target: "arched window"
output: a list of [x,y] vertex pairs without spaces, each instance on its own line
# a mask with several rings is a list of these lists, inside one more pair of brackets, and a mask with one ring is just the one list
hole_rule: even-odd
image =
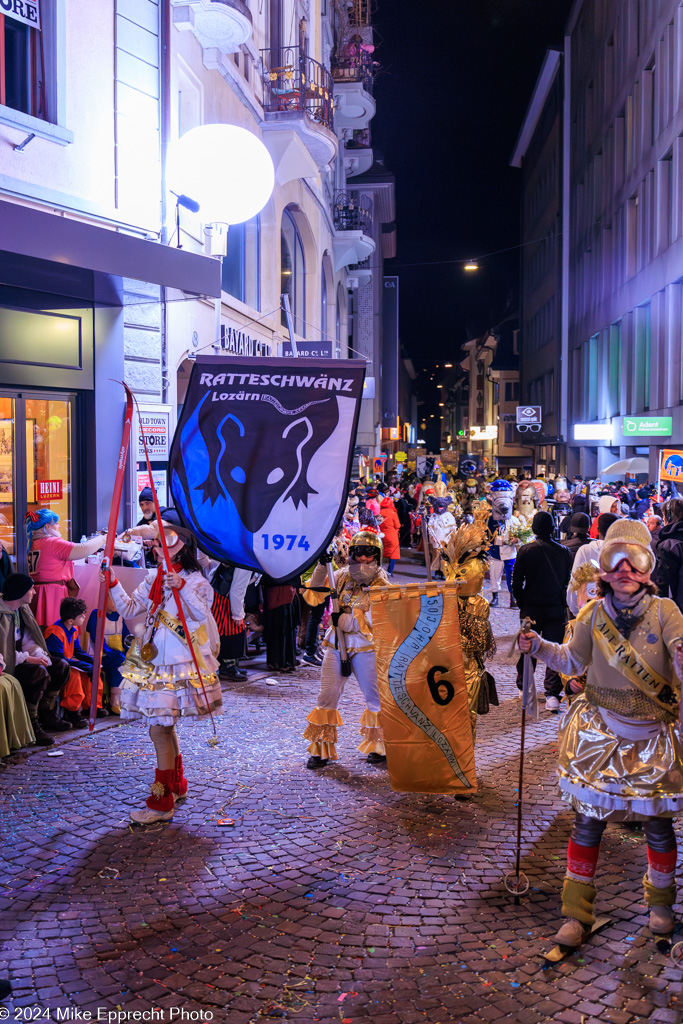
[[254,309],[260,309],[260,220],[258,215],[247,222],[230,226],[228,231],[227,252],[222,264],[222,289]]
[[[295,333],[302,337],[306,337],[305,322],[305,263],[303,243],[298,229],[291,213],[286,209],[283,213],[281,231],[281,294],[288,294],[293,320]],[[280,318],[283,326],[288,326],[284,309]]]

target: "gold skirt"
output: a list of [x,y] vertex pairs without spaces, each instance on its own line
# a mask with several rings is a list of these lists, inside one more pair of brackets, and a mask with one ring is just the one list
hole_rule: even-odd
[[559,731],[559,782],[562,799],[577,811],[602,820],[635,820],[655,816],[671,817],[683,811],[683,749],[678,722],[652,722],[649,736],[637,739],[627,738],[613,730],[599,708],[580,695],[565,715]]

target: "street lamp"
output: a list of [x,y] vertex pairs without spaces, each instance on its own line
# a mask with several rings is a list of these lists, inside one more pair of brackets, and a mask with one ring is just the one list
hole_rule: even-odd
[[[268,150],[256,135],[236,125],[216,123],[197,126],[186,133],[172,145],[168,154],[167,177],[169,188],[175,195],[190,196],[200,205],[206,229],[211,231],[211,255],[222,259],[227,250],[227,233],[229,225],[244,223],[258,214],[268,202],[274,188],[274,166]],[[221,298],[217,297],[215,305],[215,346],[220,344],[221,314]]]
[[471,260],[465,263],[463,269],[467,272],[471,272],[476,271],[480,268],[478,264],[475,260]]

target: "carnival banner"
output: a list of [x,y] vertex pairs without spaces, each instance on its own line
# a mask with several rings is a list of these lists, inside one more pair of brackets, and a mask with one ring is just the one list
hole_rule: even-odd
[[683,482],[683,451],[679,450],[663,449],[661,457],[661,464],[660,479],[679,483]]
[[472,794],[477,792],[472,730],[461,646],[456,583],[429,583],[369,590],[381,706],[381,719],[387,752],[387,763],[392,789],[401,792]]
[[365,372],[365,361],[291,358],[241,358],[198,356],[192,371],[181,416],[173,440],[169,465],[169,481],[174,504],[186,526],[196,534],[200,548],[212,557],[261,572],[279,581],[291,578],[316,559],[329,545],[345,505]]

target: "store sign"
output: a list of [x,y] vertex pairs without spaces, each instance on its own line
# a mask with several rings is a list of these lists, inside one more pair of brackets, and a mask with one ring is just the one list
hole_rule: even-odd
[[[333,358],[332,345],[331,341],[302,341],[297,343],[297,357],[329,358]],[[293,357],[292,345],[290,341],[283,341],[283,356],[288,357]]]
[[[152,476],[157,493],[158,500],[161,507],[167,506],[168,499],[167,494],[167,474],[166,470],[152,470]],[[150,487],[150,477],[148,472],[137,472],[137,493],[140,494],[145,487]]]
[[384,454],[380,456],[373,459],[373,473],[378,474],[382,474],[384,471],[384,464],[387,459],[387,455]]
[[145,461],[145,453],[142,435],[143,429],[149,455],[151,461],[168,461],[170,446],[170,411],[164,408],[159,408],[140,406],[138,432],[138,448],[137,461]]
[[405,462],[407,459],[407,455],[404,451],[400,451],[394,454],[395,460],[398,462]]
[[672,432],[672,417],[624,417],[622,426],[624,437],[670,436]]
[[271,354],[271,344],[265,341],[253,338],[245,332],[229,325],[221,325],[220,338],[221,351],[235,355],[244,356],[266,356]]
[[683,480],[683,451],[679,450],[668,450],[664,449],[662,453],[662,458],[660,475],[660,479],[671,481],[679,481]]
[[611,424],[590,423],[584,424],[574,424],[574,440],[598,441],[600,440],[612,442],[613,432],[613,428]]
[[469,434],[470,438],[477,440],[492,440],[498,438],[498,429],[497,425],[488,425],[483,427],[470,427]]
[[516,424],[541,424],[542,418],[542,408],[535,406],[525,406],[519,405],[516,409]]
[[38,0],[0,0],[0,13],[33,28],[40,30],[40,13]]
[[501,413],[499,416],[499,421],[502,423],[512,423],[516,422],[516,413],[506,412],[508,413]]
[[62,488],[62,479],[58,480],[37,480],[35,484],[36,495],[35,499],[37,504],[42,504],[48,502],[61,500],[63,495]]

